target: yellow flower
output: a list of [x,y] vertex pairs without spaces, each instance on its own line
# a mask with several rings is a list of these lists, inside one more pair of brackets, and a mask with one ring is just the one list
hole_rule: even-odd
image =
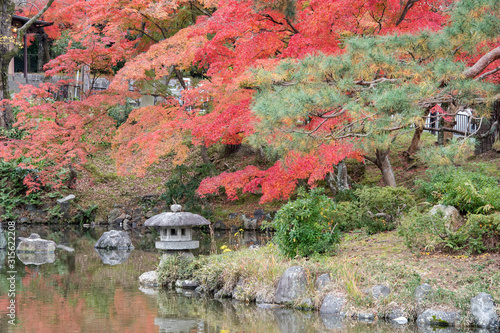
[[226,247],[228,246],[224,245],[219,248],[222,250],[224,250],[228,248]]
[[231,250],[227,248],[223,250],[223,253],[230,252],[231,252]]

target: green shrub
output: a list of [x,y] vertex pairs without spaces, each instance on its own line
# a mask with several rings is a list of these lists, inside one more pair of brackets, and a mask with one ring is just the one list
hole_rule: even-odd
[[500,210],[500,189],[497,178],[489,176],[480,171],[467,171],[462,168],[440,168],[427,171],[430,177],[430,181],[417,180],[418,193],[428,201],[432,203],[437,203],[454,206],[463,213],[483,213],[492,210]]
[[465,226],[460,230],[467,235],[467,245],[470,253],[493,252],[497,252],[500,248],[500,213],[488,215],[472,214],[468,216],[468,220]]
[[299,188],[298,197],[296,201],[290,201],[278,211],[273,222],[273,226],[276,231],[273,239],[283,254],[288,257],[292,258],[296,256],[310,256],[316,253],[322,253],[331,251],[340,240],[340,233],[332,218],[332,214],[336,207],[335,203],[325,195],[323,189],[316,188],[307,193],[303,188]]
[[11,220],[18,217],[13,212],[15,208],[25,204],[38,204],[40,201],[40,193],[33,193],[26,195],[28,189],[23,182],[24,178],[32,171],[18,167],[18,161],[12,161],[6,162],[0,159],[0,220]]
[[410,191],[403,187],[367,187],[356,190],[355,193],[359,200],[359,210],[358,214],[360,219],[366,228],[368,233],[371,234],[394,229],[396,226],[396,221],[399,216],[415,205],[414,199]]
[[485,252],[497,252],[500,248],[500,213],[488,215],[474,214],[469,215],[466,224],[455,232],[449,230],[446,226],[446,221],[441,214],[433,214],[419,212],[417,209],[413,209],[402,219],[397,233],[404,238],[406,244],[410,249],[418,251],[432,251],[439,249],[455,252],[461,250],[465,250],[471,254]]
[[170,205],[176,203],[183,205],[183,210],[208,216],[212,213],[203,209],[204,199],[199,197],[196,193],[196,191],[203,179],[212,175],[213,165],[209,164],[201,164],[203,165],[193,166],[180,165],[175,168],[169,180],[165,184],[166,191],[161,195],[160,199],[165,201],[167,205]]
[[204,265],[205,261],[205,257],[202,256],[195,258],[186,257],[178,255],[165,255],[160,262],[158,273],[158,280],[160,285],[166,285],[170,283],[175,283],[176,280],[181,279],[192,279],[194,272]]
[[339,230],[344,232],[353,230],[362,227],[362,221],[359,215],[359,208],[358,201],[344,201],[336,203],[336,209],[332,211],[330,216],[339,229]]

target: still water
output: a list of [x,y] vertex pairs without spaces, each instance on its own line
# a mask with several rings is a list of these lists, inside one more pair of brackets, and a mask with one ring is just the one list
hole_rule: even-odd
[[[33,229],[18,230],[18,236],[28,237],[31,232],[38,232],[42,238],[54,240],[58,244],[66,245],[65,249],[58,248],[55,257],[46,258],[46,263],[37,265],[27,263],[30,258],[16,258],[15,269],[15,326],[8,315],[10,281],[8,279],[11,275],[5,261],[5,251],[0,252],[0,309],[0,332],[118,332],[207,333],[256,332],[260,333],[273,332],[293,333],[314,332],[425,332],[411,325],[399,327],[384,323],[375,324],[336,320],[313,312],[304,312],[286,309],[265,309],[228,300],[217,301],[189,291],[161,291],[139,287],[138,278],[143,272],[153,270],[160,259],[154,248],[155,233],[132,231],[132,239],[136,249],[129,253],[99,253],[92,247],[105,230],[87,229],[57,229],[45,227]],[[218,238],[217,243],[202,241],[202,251],[207,251],[222,244],[237,246],[266,242],[259,235],[246,240],[229,236]],[[450,329],[446,329],[439,332],[466,332]]]

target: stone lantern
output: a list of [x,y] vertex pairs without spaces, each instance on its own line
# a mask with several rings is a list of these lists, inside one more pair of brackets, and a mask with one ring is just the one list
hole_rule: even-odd
[[156,241],[155,247],[160,250],[173,251],[183,251],[195,249],[199,248],[199,241],[192,240],[192,226],[208,225],[211,223],[206,219],[199,215],[187,212],[181,212],[181,205],[172,205],[171,208],[172,212],[165,212],[154,216],[145,221],[144,226],[149,227],[159,227],[160,231],[160,241]]

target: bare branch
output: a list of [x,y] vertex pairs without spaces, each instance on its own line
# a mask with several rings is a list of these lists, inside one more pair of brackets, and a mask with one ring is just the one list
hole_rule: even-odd
[[408,12],[413,6],[413,5],[419,1],[420,0],[408,0],[399,18],[396,23],[396,26],[398,26],[405,18]]
[[19,29],[18,30],[17,38],[19,43],[21,42],[28,28],[34,24],[43,14],[47,11],[54,1],[55,0],[49,0],[45,6],[35,15]]
[[483,79],[488,76],[494,74],[499,71],[500,71],[500,66],[490,71],[486,72],[474,79],[474,81],[478,81]]
[[498,59],[500,59],[500,46],[499,46],[482,56],[475,64],[464,71],[463,74],[466,78],[473,78],[480,74],[484,69],[494,61]]

